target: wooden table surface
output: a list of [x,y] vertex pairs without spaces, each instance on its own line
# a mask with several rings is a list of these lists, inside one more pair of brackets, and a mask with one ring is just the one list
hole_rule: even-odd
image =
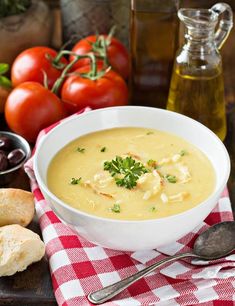
[[[0,277],[0,305],[30,306],[44,306],[48,305],[52,306],[57,305],[53,292],[49,270],[48,261],[45,256],[41,261],[33,264],[26,270],[9,277]],[[24,189],[26,190],[30,190],[29,180],[23,169],[20,172],[11,183],[11,184],[5,187],[18,188]],[[41,235],[39,226],[36,215],[28,228]],[[0,131],[8,129],[5,122],[4,117],[0,114]]]
[[[41,261],[32,265],[25,271],[10,277],[2,277],[0,280],[0,305],[35,306],[57,305],[53,293],[47,259],[43,258]],[[225,91],[227,107],[227,123],[228,131],[225,143],[230,155],[232,168],[230,178],[228,184],[233,210],[235,216],[235,72],[233,67],[235,67],[235,58],[234,54],[235,50],[235,31],[234,28],[222,52],[223,60],[225,87]],[[29,182],[26,174],[22,171],[8,187],[14,187],[29,190]],[[40,234],[40,230],[35,216],[35,218],[29,227]],[[6,130],[7,128],[3,115],[0,115],[0,130]]]

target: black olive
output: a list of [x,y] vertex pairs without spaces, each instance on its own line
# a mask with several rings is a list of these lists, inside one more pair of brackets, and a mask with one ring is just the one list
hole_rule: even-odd
[[9,153],[7,157],[8,159],[8,161],[11,167],[15,167],[17,165],[24,159],[26,155],[24,151],[21,149],[15,149]]
[[6,151],[8,151],[12,149],[13,143],[12,144],[12,139],[9,138],[5,136],[0,136],[0,149]]
[[2,151],[0,151],[0,171],[4,171],[7,170],[8,166],[8,160],[6,154]]

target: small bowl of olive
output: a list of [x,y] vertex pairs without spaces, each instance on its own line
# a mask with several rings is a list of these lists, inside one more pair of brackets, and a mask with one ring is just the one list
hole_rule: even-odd
[[4,186],[8,184],[13,181],[18,172],[31,155],[31,150],[29,145],[27,141],[22,137],[16,134],[9,132],[4,131],[0,131],[0,186]]

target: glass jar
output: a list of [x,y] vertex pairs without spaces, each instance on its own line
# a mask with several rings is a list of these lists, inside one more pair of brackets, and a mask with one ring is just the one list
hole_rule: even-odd
[[[222,3],[218,3],[210,9],[180,9],[178,13],[179,18],[185,25],[187,30],[185,35],[186,43],[177,53],[174,65],[171,82],[167,106],[167,109],[181,113],[193,118],[199,121],[208,127],[218,135],[223,141],[226,134],[226,116],[225,111],[224,88],[221,57],[219,51],[226,39],[232,27],[232,22],[233,14],[229,5]],[[217,31],[215,31],[218,21],[218,17],[222,13]]]
[[146,105],[156,107],[165,108],[166,105],[172,68],[176,49],[178,48],[178,24],[177,11],[179,7],[179,1],[175,0],[131,0],[130,32],[131,73],[129,82],[130,86],[130,99],[132,104],[139,105]]

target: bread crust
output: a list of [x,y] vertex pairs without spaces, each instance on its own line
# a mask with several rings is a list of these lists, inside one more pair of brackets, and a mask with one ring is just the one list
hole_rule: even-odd
[[41,239],[40,239],[39,235],[28,229],[16,224],[4,226],[0,228],[0,276],[9,276],[15,274],[16,272],[25,270],[28,266],[34,262],[38,261],[44,256],[45,252],[45,246]]
[[11,188],[0,188],[0,226],[3,226],[13,224],[18,224],[25,227],[32,221],[34,214],[35,210],[33,194],[30,192],[24,190]]

